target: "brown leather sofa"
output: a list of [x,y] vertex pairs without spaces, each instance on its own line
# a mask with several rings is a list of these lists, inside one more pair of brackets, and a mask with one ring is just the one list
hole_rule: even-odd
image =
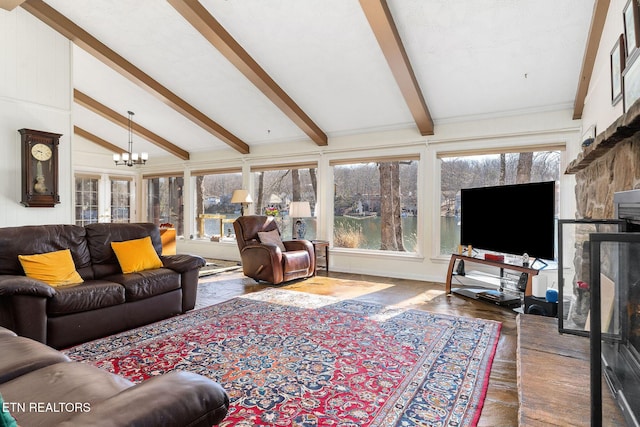
[[[49,225],[0,228],[0,325],[14,331],[19,335],[31,338],[56,348],[62,348],[146,324],[191,310],[195,304],[199,269],[206,263],[202,257],[188,255],[161,256],[162,244],[158,227],[148,223],[100,223],[85,226],[69,225]],[[55,288],[25,275],[17,255],[46,253],[70,248],[76,269],[85,282],[80,285],[62,288]],[[163,263],[163,267],[124,275],[109,243],[142,238],[150,235],[155,250]]]
[[294,240],[282,241],[285,251],[281,250],[276,244],[261,242],[258,233],[276,230],[279,236],[279,230],[276,222],[272,216],[247,215],[237,218],[233,224],[240,253],[244,275],[259,281],[264,281],[273,284],[278,284],[288,281],[312,276],[315,271],[315,257],[313,245],[307,240]]
[[176,371],[135,384],[126,379],[85,363],[72,362],[63,354],[43,344],[27,338],[17,336],[7,329],[0,328],[0,391],[5,407],[21,426],[105,426],[192,427],[217,425],[225,418],[229,407],[229,400],[225,391],[218,383],[195,373]]

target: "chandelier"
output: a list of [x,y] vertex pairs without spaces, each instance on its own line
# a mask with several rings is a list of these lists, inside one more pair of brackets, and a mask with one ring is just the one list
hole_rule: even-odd
[[138,154],[137,152],[133,152],[133,143],[132,138],[133,134],[132,129],[132,116],[135,114],[131,111],[128,111],[129,118],[128,121],[129,141],[128,142],[128,151],[124,153],[120,154],[113,154],[113,160],[117,166],[125,165],[131,167],[134,165],[142,165],[146,163],[148,159],[148,153],[144,152]]

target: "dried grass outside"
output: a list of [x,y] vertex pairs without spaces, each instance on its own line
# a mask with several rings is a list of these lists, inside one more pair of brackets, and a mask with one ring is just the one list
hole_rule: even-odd
[[334,246],[344,248],[359,248],[364,240],[364,236],[361,227],[353,226],[344,226],[346,227],[341,227],[334,230]]

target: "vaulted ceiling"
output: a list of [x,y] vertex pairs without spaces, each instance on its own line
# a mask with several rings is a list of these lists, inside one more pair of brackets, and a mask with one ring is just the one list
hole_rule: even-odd
[[280,142],[326,146],[335,136],[411,127],[424,136],[433,134],[439,123],[547,110],[573,109],[575,118],[580,116],[592,63],[609,0],[192,0],[26,0],[2,0],[6,3],[15,3],[73,41],[74,132],[106,148],[122,151],[127,143],[127,111],[134,111],[135,150],[187,159],[199,152],[224,149],[247,153],[255,146]]

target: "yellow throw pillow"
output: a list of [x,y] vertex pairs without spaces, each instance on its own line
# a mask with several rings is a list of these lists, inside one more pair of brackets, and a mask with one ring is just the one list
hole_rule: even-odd
[[57,251],[42,254],[26,255],[18,255],[19,260],[25,273],[28,277],[42,281],[54,287],[72,284],[78,284],[84,281],[77,271],[69,249]]
[[163,267],[163,264],[153,246],[150,236],[144,238],[131,240],[120,242],[111,242],[111,247],[115,253],[123,273],[130,273]]

